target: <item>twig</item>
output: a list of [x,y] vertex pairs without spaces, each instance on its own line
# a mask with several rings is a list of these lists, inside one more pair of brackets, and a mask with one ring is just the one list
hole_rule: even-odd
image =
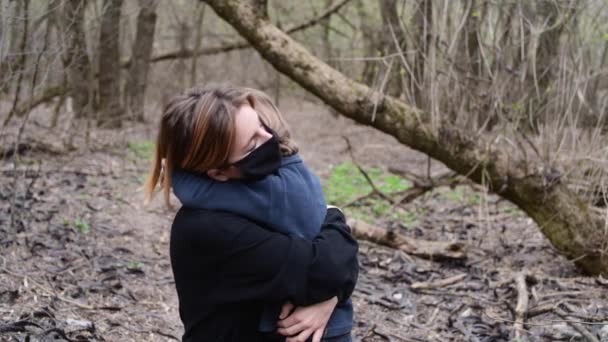
[[374,192],[373,191],[368,193],[357,197],[344,204],[341,205],[342,208],[345,208],[350,206],[364,199],[371,197],[376,193]]
[[[580,333],[586,338],[588,342],[601,342],[591,333],[581,324],[575,321],[572,321],[566,320],[567,323]],[[557,306],[554,311],[559,316],[564,319],[568,318],[569,314]]]
[[468,275],[464,273],[458,275],[447,278],[434,281],[426,282],[417,282],[410,284],[410,288],[414,290],[419,290],[439,288],[448,286],[459,282],[465,278]]
[[351,228],[353,236],[359,239],[370,241],[396,249],[400,250],[408,254],[415,255],[421,258],[437,261],[442,260],[461,260],[466,259],[466,247],[464,244],[457,242],[432,241],[410,238],[400,233],[375,226],[353,219],[349,219],[348,224]]
[[[39,283],[26,275],[20,274],[9,270],[5,267],[0,267],[0,271],[17,277],[24,278],[24,279],[29,278],[30,282],[48,294],[60,300],[86,310],[95,310],[99,308],[95,307],[79,303],[70,299],[64,297],[56,293],[52,290]],[[4,260],[3,265],[6,264]]]
[[[171,59],[185,58],[189,58],[197,56],[218,54],[228,52],[235,50],[251,48],[251,45],[246,41],[236,41],[238,42],[229,43],[219,46],[204,48],[198,50],[186,49],[181,49],[157,55],[150,58],[150,63],[158,62]],[[284,29],[284,33],[291,34],[304,30],[324,20],[334,14],[340,15],[339,10],[351,0],[342,0],[336,2],[321,13],[305,22],[287,27]],[[122,68],[129,68],[132,60],[125,60],[120,63]]]
[[524,323],[528,307],[529,300],[527,287],[526,280],[526,276],[524,272],[521,272],[516,275],[515,280],[516,289],[518,294],[517,304],[515,310],[515,318],[514,329],[515,339],[517,340],[521,339],[521,332],[526,330],[524,328]]
[[369,176],[358,163],[357,163],[353,153],[351,144],[347,136],[341,136],[345,141],[347,145],[347,151],[348,151],[352,161],[355,165],[359,171],[361,173],[372,188],[372,192],[377,194],[386,200],[393,204],[395,203],[394,199],[389,196],[385,194],[377,188]]

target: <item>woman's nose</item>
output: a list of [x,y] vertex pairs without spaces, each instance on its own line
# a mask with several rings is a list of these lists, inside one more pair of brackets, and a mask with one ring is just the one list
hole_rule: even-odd
[[263,126],[261,126],[258,133],[261,138],[261,142],[265,142],[271,138],[272,136],[272,134],[266,130],[267,129]]

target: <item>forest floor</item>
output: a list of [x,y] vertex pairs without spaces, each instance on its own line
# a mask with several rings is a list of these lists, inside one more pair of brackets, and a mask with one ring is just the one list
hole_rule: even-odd
[[[158,197],[150,207],[143,204],[142,184],[149,167],[156,124],[130,124],[119,131],[92,129],[87,145],[84,136],[87,128],[61,127],[50,130],[46,111],[38,109],[30,119],[19,144],[20,156],[16,165],[12,145],[22,119],[18,119],[1,133],[0,193],[0,341],[161,341],[180,340],[182,331],[168,253],[170,225],[174,214]],[[365,241],[360,242],[360,280],[353,296],[356,312],[355,341],[595,341],[608,341],[608,280],[584,276],[554,250],[529,218],[505,201],[465,184],[452,187],[439,187],[408,203],[393,206],[376,196],[362,198],[345,208],[349,215],[379,226],[394,229],[412,238],[441,241],[458,241],[466,246],[467,260],[455,261],[428,260]],[[412,181],[396,178],[394,170],[436,175],[446,171],[438,162],[428,163],[427,157],[398,144],[393,138],[330,113],[324,106],[296,98],[281,104],[306,162],[322,179],[329,201],[341,206],[371,189],[353,163],[365,169],[386,193],[406,190]],[[525,319],[522,330],[514,330],[518,317]],[[349,138],[355,162],[351,158],[343,135]]]

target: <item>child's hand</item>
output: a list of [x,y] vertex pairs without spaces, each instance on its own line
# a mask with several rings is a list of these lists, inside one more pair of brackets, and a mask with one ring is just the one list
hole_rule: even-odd
[[[298,307],[288,316],[278,322],[278,333],[285,336],[290,336],[285,342],[295,342],[306,341],[312,335],[312,342],[320,342],[325,330],[325,328],[338,301],[336,296],[326,301],[305,307]],[[288,303],[286,303],[283,307],[283,310]],[[282,310],[281,317],[284,311]]]

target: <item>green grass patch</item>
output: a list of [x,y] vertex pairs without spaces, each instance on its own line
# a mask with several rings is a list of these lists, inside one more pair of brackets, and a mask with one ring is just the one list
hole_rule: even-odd
[[[345,162],[334,167],[330,176],[325,183],[324,190],[326,197],[327,203],[339,206],[349,203],[359,197],[366,195],[372,191],[372,187],[363,175],[353,163]],[[418,224],[418,219],[421,213],[407,211],[397,207],[393,208],[392,204],[384,199],[375,196],[372,198],[366,198],[344,209],[348,216],[371,223],[378,219],[388,219],[398,221],[408,227],[412,227]],[[388,195],[407,190],[412,187],[411,182],[398,176],[386,172],[378,168],[365,168],[364,170],[378,189]]]
[[141,270],[143,267],[143,263],[138,261],[129,261],[126,266],[128,269],[135,270]]
[[68,220],[69,219],[64,219],[62,223],[64,227],[68,227],[76,230],[81,233],[85,234],[89,233],[91,228],[90,226],[91,225],[86,222],[80,219],[76,219],[72,221]]
[[128,147],[137,157],[142,159],[151,160],[153,156],[155,145],[152,141],[139,141],[137,142],[129,142]]
[[481,194],[477,193],[473,191],[469,188],[464,186],[459,186],[454,188],[441,188],[437,190],[441,196],[450,201],[460,204],[479,205],[481,202]]
[[[327,202],[339,206],[347,203],[358,197],[371,192],[372,188],[365,178],[353,163],[346,162],[338,165],[333,168],[332,173],[326,182],[324,190]],[[378,168],[364,169],[378,189],[387,194],[406,190],[412,186],[409,181],[398,176],[386,173]]]

